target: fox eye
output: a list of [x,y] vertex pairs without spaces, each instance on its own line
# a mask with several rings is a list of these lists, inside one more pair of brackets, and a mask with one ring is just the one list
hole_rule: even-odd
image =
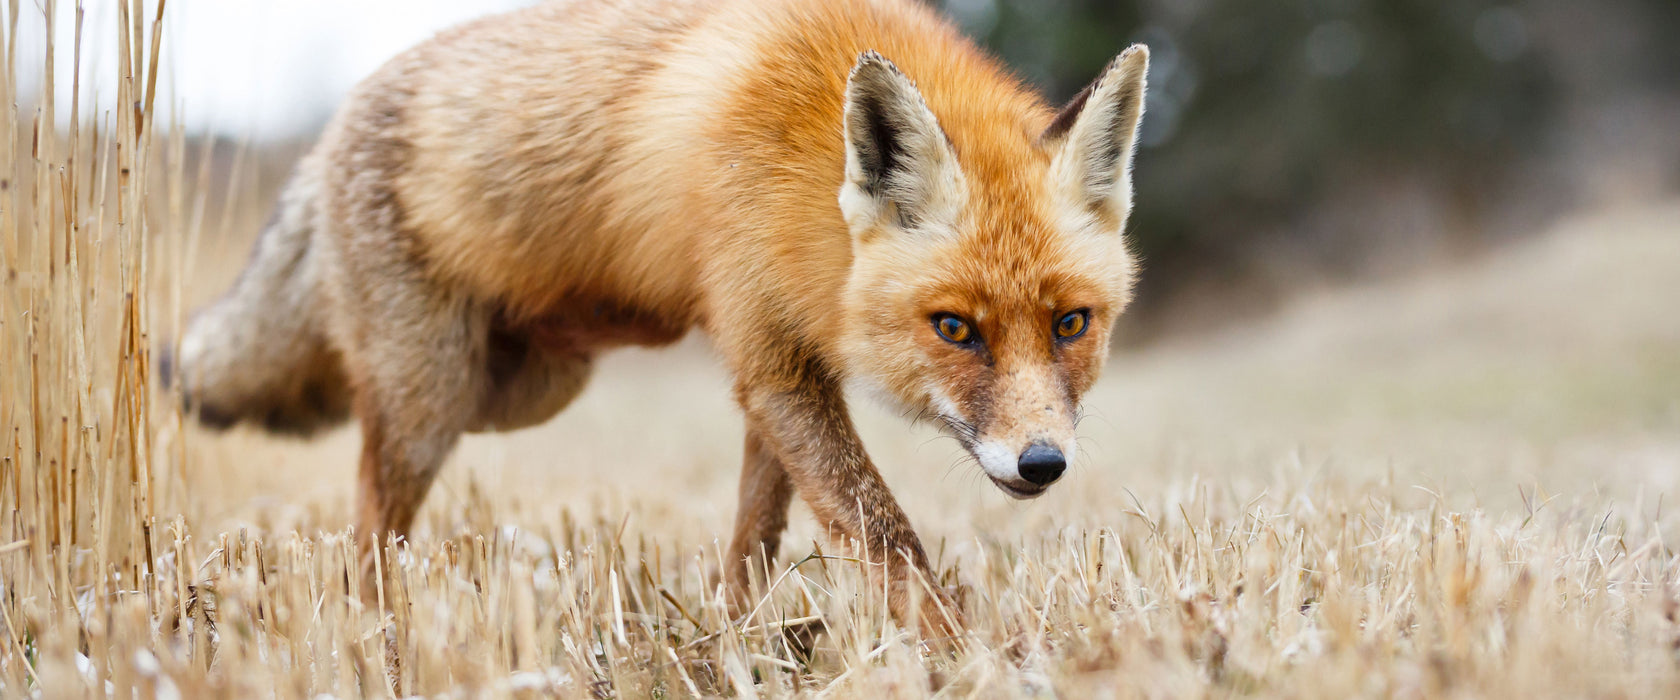
[[971,325],[962,319],[952,314],[943,313],[934,316],[933,321],[936,332],[946,341],[958,344],[965,344],[974,340],[974,332]]
[[1056,326],[1056,336],[1062,340],[1069,340],[1079,337],[1087,330],[1089,322],[1089,312],[1083,309],[1068,313],[1061,317]]

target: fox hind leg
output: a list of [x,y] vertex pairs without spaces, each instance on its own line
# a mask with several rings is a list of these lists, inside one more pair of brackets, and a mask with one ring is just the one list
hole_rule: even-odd
[[381,288],[367,293],[382,297],[356,325],[364,329],[350,363],[357,375],[355,411],[361,419],[364,441],[360,473],[361,531],[381,538],[387,533],[406,534],[438,470],[463,432],[512,430],[542,423],[565,408],[582,391],[593,368],[592,357],[584,353],[550,351],[494,328],[492,311],[415,275],[382,275]]
[[485,314],[468,301],[431,286],[413,275],[385,276],[356,311],[356,338],[346,356],[355,384],[354,409],[360,420],[364,439],[359,478],[359,525],[364,537],[383,538],[386,533],[406,534],[443,461],[475,417],[484,387],[482,377],[486,338]]

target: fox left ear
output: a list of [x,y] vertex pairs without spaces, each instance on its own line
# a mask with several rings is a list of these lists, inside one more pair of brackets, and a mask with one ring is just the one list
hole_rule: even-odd
[[1131,210],[1132,190],[1130,166],[1136,142],[1137,129],[1143,113],[1149,54],[1146,45],[1134,44],[1114,59],[1100,77],[1071,100],[1041,136],[1041,142],[1054,153],[1052,169],[1058,187],[1070,198],[1085,204],[1101,215],[1122,222]]
[[850,74],[845,97],[844,124],[846,159],[845,181],[839,195],[841,210],[855,236],[885,225],[909,230],[926,221],[950,220],[962,207],[963,178],[952,146],[917,88],[898,68],[873,50],[862,54]]

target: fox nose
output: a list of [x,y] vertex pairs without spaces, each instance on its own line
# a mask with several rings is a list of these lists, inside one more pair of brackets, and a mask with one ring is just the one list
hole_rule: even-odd
[[1018,470],[1022,478],[1038,486],[1046,486],[1057,480],[1065,470],[1066,462],[1063,453],[1057,448],[1041,444],[1032,444],[1019,457]]

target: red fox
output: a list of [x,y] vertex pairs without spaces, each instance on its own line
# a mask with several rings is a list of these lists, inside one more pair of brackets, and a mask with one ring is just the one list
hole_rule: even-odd
[[358,531],[371,541],[408,529],[440,466],[463,432],[509,430],[545,422],[580,394],[598,354],[621,345],[666,345],[699,328],[727,360],[747,426],[738,513],[725,576],[735,592],[745,591],[777,550],[792,496],[800,494],[833,537],[878,564],[896,617],[960,625],[948,595],[932,587],[924,548],[855,433],[845,396],[866,392],[934,420],[962,444],[999,488],[1018,499],[1041,495],[1074,455],[1077,405],[1102,368],[1114,323],[1130,301],[1135,265],[1122,234],[1132,201],[1130,164],[1144,104],[1148,49],[1133,45],[1058,113],[929,8],[912,0],[569,0],[490,17],[442,33],[392,60],[356,88],[290,181],[241,278],[224,297],[196,315],[181,339],[177,371],[185,401],[210,425],[250,422],[302,434],[356,415],[362,430]]

